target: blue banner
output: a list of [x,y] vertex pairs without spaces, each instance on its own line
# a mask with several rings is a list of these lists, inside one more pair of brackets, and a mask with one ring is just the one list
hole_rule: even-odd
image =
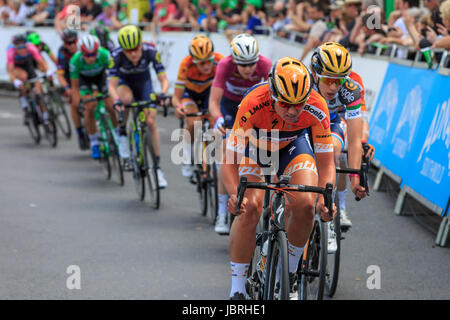
[[440,207],[445,208],[449,195],[450,186],[449,182],[450,154],[450,126],[449,122],[450,108],[450,77],[439,75],[436,71],[417,69],[390,63],[383,84],[381,92],[370,119],[370,137],[369,141],[376,149],[376,157],[383,165],[401,178],[403,184],[407,185],[424,197]]

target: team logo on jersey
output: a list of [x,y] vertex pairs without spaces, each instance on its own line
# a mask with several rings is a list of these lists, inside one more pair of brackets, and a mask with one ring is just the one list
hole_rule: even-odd
[[114,60],[111,56],[109,60],[109,64],[108,68],[110,69],[114,67]]
[[355,90],[357,88],[356,84],[350,81],[346,81],[345,83],[345,87],[350,90]]
[[156,52],[155,58],[158,63],[162,63],[161,57],[159,52]]
[[325,112],[324,112],[320,109],[314,106],[306,104],[303,110],[309,113],[321,122],[324,129],[325,127],[325,129],[329,128],[330,124],[329,120]]

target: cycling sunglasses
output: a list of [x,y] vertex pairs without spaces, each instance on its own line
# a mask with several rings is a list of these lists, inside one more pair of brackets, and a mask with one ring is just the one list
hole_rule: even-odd
[[278,100],[277,101],[278,105],[282,108],[285,109],[289,109],[293,107],[297,109],[297,110],[303,107],[306,103],[306,101],[304,101],[298,104],[291,104]]
[[344,84],[347,78],[345,77],[333,77],[317,75],[318,79],[319,77],[319,82],[329,85],[335,84],[338,86],[340,86]]
[[236,64],[244,68],[247,67],[252,67],[257,64],[256,63],[255,61],[254,63],[244,64]]
[[25,49],[27,47],[26,44],[22,44],[24,45],[18,45],[14,47],[18,50]]
[[194,60],[193,62],[197,65],[203,66],[211,63],[214,61],[214,58],[212,57],[206,60]]
[[77,40],[73,40],[75,41],[64,41],[64,44],[68,45],[72,45],[77,43]]
[[96,57],[97,56],[97,52],[89,53],[83,53],[85,52],[82,53],[84,57],[88,58],[92,57]]
[[132,53],[137,51],[138,49],[139,51],[140,46],[135,47],[137,48],[131,49],[124,49],[124,52],[128,53]]

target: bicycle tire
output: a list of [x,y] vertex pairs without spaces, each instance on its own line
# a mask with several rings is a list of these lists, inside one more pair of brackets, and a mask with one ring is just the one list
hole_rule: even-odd
[[[267,256],[266,266],[269,266],[266,273],[266,283],[265,288],[267,289],[266,300],[274,300],[275,296],[278,300],[289,300],[289,294],[290,290],[289,283],[288,258],[287,237],[284,231],[281,230],[277,232],[275,239],[271,240],[268,245],[273,248],[269,248],[268,258]],[[280,265],[279,288],[277,288],[276,278],[278,262],[280,259]],[[277,297],[275,295],[277,290],[278,289]]]
[[111,122],[110,122],[108,118],[106,124],[106,130],[108,139],[109,149],[110,151],[109,155],[111,159],[111,176],[113,176],[112,172],[116,172],[115,178],[116,182],[121,186],[125,185],[124,184],[124,179],[123,168],[120,156],[118,147],[114,138],[114,136]]
[[55,116],[55,122],[60,129],[66,138],[70,139],[72,134],[71,123],[70,119],[66,111],[64,106],[64,102],[62,100],[59,95],[52,91],[50,91],[50,98],[49,100],[53,107],[53,111]]
[[300,274],[300,283],[298,287],[299,292],[298,292],[300,300],[322,300],[324,293],[326,268],[327,250],[327,236],[326,225],[321,221],[316,213],[314,220],[313,229],[311,233],[306,247],[305,248],[304,254],[301,260]]
[[263,284],[260,280],[264,280],[265,263],[262,259],[262,248],[263,244],[261,235],[257,233],[256,238],[256,244],[247,274],[246,285],[246,290],[251,300],[263,300]]
[[57,128],[54,119],[55,119],[54,116],[53,111],[50,109],[48,109],[48,117],[49,115],[48,122],[48,132],[44,130],[46,138],[52,147],[55,148],[57,145],[58,140],[57,133]]
[[158,209],[160,205],[160,191],[157,173],[157,166],[156,157],[151,139],[151,136],[147,128],[143,138],[143,154],[145,175],[147,179],[148,187],[151,203],[154,209]]
[[328,253],[327,260],[327,269],[325,281],[326,285],[325,287],[327,296],[331,298],[335,294],[338,282],[339,276],[340,264],[341,242],[341,236],[340,215],[339,204],[337,198],[336,200],[337,214],[334,220],[332,221],[335,234],[336,234],[337,249],[335,253]]
[[27,127],[30,133],[32,140],[36,143],[34,144],[39,144],[41,139],[41,136],[39,128],[39,122],[37,114],[35,109],[32,105],[29,110],[30,116],[28,120],[28,122]]
[[99,137],[100,145],[100,154],[101,152],[100,162],[103,166],[103,171],[105,172],[107,181],[108,180],[110,180],[112,175],[112,171],[110,157],[110,150],[107,127],[106,120],[104,115],[101,115],[100,118],[103,124],[103,126],[106,131],[106,140],[104,140],[101,133]]
[[200,210],[200,212],[202,216],[206,216],[206,215],[208,211],[208,195],[207,180],[205,176],[206,172],[206,170],[204,170],[204,165],[202,164],[198,164],[195,171],[196,177],[196,185],[199,198]]
[[209,205],[209,208],[210,216],[212,224],[215,224],[218,213],[218,185],[217,172],[217,168],[215,163],[213,163],[208,165],[208,175],[207,179],[208,183]]
[[130,159],[133,169],[133,179],[135,183],[135,189],[139,199],[142,202],[145,198],[145,172],[142,168],[143,164],[143,157],[141,157],[142,153],[140,151],[139,141],[135,141],[135,134],[134,129],[130,128],[128,133],[130,149]]

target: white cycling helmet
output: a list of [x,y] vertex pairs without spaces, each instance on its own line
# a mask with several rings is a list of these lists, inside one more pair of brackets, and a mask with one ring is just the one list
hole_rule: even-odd
[[259,47],[257,42],[255,38],[248,34],[238,34],[231,42],[231,52],[233,60],[236,64],[247,64],[256,63],[259,58]]
[[100,44],[98,38],[92,35],[85,35],[85,36],[81,38],[78,42],[79,50],[83,53],[93,53],[97,52],[100,46]]

